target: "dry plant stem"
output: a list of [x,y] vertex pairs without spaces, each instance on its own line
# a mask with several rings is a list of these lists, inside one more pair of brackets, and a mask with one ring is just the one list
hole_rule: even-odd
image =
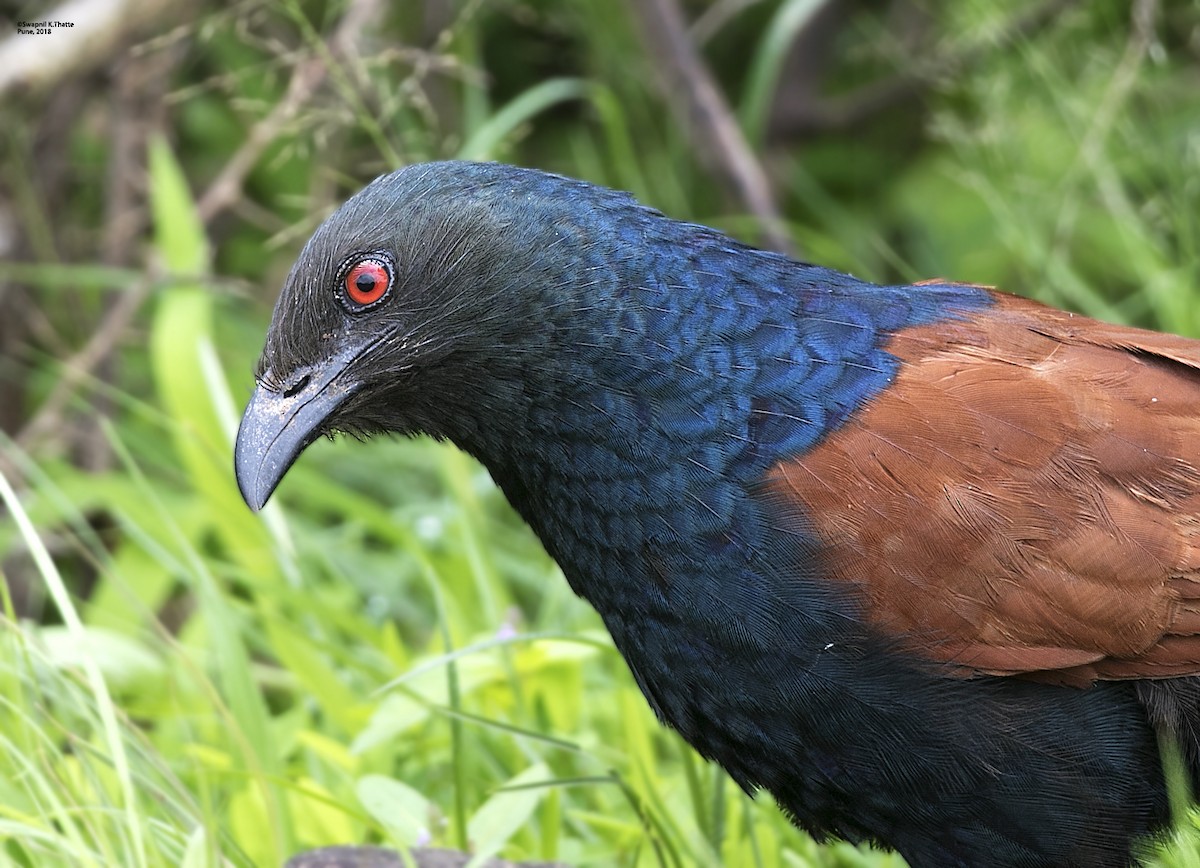
[[59,425],[62,412],[79,384],[92,375],[93,370],[114,351],[144,301],[150,296],[153,285],[151,279],[144,279],[121,293],[83,348],[63,363],[61,375],[51,392],[32,418],[15,439],[18,446],[27,450],[48,437]]
[[762,0],[715,0],[712,4],[702,11],[689,27],[689,33],[697,46],[702,46],[712,38],[732,19],[750,7],[762,2]]
[[673,98],[666,101],[679,114],[681,122],[692,131],[692,141],[702,160],[713,167],[744,208],[760,220],[767,245],[779,251],[792,254],[796,252],[774,200],[765,170],[754,154],[726,101],[688,33],[686,21],[676,0],[629,0],[640,23],[651,59],[657,64]]
[[206,223],[239,200],[246,177],[268,146],[278,137],[285,127],[311,97],[326,75],[325,65],[320,59],[309,58],[300,62],[294,70],[285,96],[268,114],[251,129],[244,142],[225,165],[199,201],[197,208],[202,221]]
[[[284,97],[269,114],[255,125],[242,145],[226,164],[198,202],[198,211],[205,224],[239,200],[246,177],[263,153],[309,100],[328,75],[329,70],[326,62],[320,55],[303,60],[296,66]],[[357,44],[368,25],[377,18],[380,8],[379,0],[352,0],[330,41],[328,56],[334,60],[352,57]]]

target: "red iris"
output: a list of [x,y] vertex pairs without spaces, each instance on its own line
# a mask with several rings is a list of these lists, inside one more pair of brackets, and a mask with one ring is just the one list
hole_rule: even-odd
[[388,290],[390,283],[390,274],[384,263],[375,259],[366,259],[353,266],[347,274],[344,283],[346,297],[356,305],[369,305],[381,299]]

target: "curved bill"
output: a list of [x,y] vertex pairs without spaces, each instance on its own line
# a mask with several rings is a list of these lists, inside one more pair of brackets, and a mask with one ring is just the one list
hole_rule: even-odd
[[293,372],[292,381],[301,387],[277,392],[260,384],[255,390],[241,419],[234,451],[234,467],[238,486],[247,505],[254,511],[261,509],[299,454],[323,433],[322,425],[336,409],[358,390],[360,384],[340,376],[354,356],[345,352],[307,370]]

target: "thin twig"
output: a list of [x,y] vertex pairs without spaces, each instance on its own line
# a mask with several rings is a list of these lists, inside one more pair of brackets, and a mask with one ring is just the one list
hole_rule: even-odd
[[[1149,54],[1155,39],[1155,24],[1158,16],[1159,0],[1133,0],[1130,16],[1130,31],[1123,54],[1091,116],[1078,148],[1077,158],[1069,168],[1062,182],[1064,189],[1072,186],[1086,170],[1095,173],[1100,193],[1115,215],[1129,210],[1122,205],[1125,197],[1105,172],[1098,170],[1104,145],[1138,80],[1139,72]],[[1078,197],[1068,196],[1063,198],[1055,223],[1053,242],[1056,253],[1062,253],[1073,236],[1081,205]]]
[[50,394],[42,403],[35,414],[14,439],[23,450],[43,440],[58,428],[62,412],[76,389],[106,357],[114,351],[142,304],[152,294],[153,282],[148,277],[121,292],[85,346],[62,364],[62,372]]
[[227,162],[199,200],[197,210],[202,221],[206,224],[240,198],[246,177],[265,151],[314,93],[326,75],[325,64],[318,58],[309,58],[300,62],[295,68],[284,96],[267,115],[252,128],[243,143]]
[[[265,151],[314,94],[329,73],[328,61],[319,55],[302,60],[294,70],[284,97],[266,116],[253,127],[244,142],[225,165],[198,202],[198,211],[205,224],[238,200],[246,177]],[[329,43],[328,58],[332,61],[353,56],[354,50],[370,22],[376,19],[380,6],[379,0],[352,0]]]
[[670,106],[693,131],[692,139],[702,159],[716,170],[725,184],[748,212],[760,219],[767,245],[782,252],[794,253],[794,244],[785,230],[783,221],[774,200],[766,173],[742,132],[728,104],[688,33],[686,22],[676,0],[629,0],[640,21],[652,60],[658,64],[671,94],[679,93],[681,99],[668,99]]
[[703,11],[692,23],[689,28],[689,32],[694,42],[698,47],[702,47],[711,39],[731,20],[749,8],[757,4],[763,0],[717,0],[713,4]]

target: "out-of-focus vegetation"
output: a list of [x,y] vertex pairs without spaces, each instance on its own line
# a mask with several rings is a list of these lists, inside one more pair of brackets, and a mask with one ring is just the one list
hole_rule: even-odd
[[[274,866],[299,849],[338,842],[432,843],[580,865],[901,865],[897,856],[813,844],[764,797],[753,801],[655,722],[593,612],[577,598],[477,465],[447,446],[423,441],[319,444],[307,452],[261,517],[243,507],[231,477],[231,440],[275,294],[301,242],[338,202],[375,175],[414,160],[464,156],[538,166],[626,189],[663,211],[763,241],[770,211],[728,180],[742,157],[769,180],[786,240],[806,258],[882,282],[938,276],[1002,286],[1082,313],[1200,336],[1200,1],[994,3],[987,0],[724,0],[682,3],[689,41],[707,63],[747,148],[731,152],[689,108],[695,75],[655,36],[646,16],[677,8],[661,0],[482,0],[189,2],[145,23],[132,3],[108,57],[38,90],[6,92],[0,103],[0,469],[0,604],[0,863],[27,866]],[[1187,836],[1161,864],[1197,864],[1197,837]],[[32,3],[16,19],[62,17]]]

